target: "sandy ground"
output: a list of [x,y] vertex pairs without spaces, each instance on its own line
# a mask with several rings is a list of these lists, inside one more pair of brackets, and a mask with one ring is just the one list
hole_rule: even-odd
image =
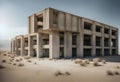
[[[102,66],[93,66],[92,62],[85,67],[79,65],[74,63],[74,59],[66,59],[56,60],[42,59],[30,58],[31,62],[28,62],[28,58],[27,60],[22,57],[15,57],[13,61],[10,64],[10,58],[11,60],[10,54],[9,54],[5,56],[2,53],[0,56],[0,65],[2,65],[6,67],[2,69],[0,69],[0,82],[120,82],[120,75],[107,75],[106,71],[109,70],[113,71],[111,72],[118,71],[120,74],[120,69],[117,69],[116,66],[120,66],[120,56],[112,57],[107,57],[106,60],[112,59],[118,58],[116,59],[119,61],[112,62],[108,62],[105,64],[104,64],[101,62],[98,63]],[[63,75],[55,76],[56,72],[57,72],[60,71],[63,73]],[[23,63],[25,65],[23,66],[18,66],[19,63]],[[22,60],[18,62],[16,62],[16,59],[19,59],[22,58]],[[3,64],[2,60],[6,60],[5,64],[4,62]],[[71,73],[70,74],[70,75],[65,74],[67,72]],[[17,65],[12,65],[15,64]]]

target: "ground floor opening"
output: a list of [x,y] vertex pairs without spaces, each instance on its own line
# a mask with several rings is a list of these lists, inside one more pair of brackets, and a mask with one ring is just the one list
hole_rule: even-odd
[[43,57],[49,57],[49,49],[43,49]]
[[77,49],[76,48],[72,48],[72,57],[75,58],[77,57]]
[[59,54],[60,58],[64,58],[64,47],[60,47],[60,56]]
[[37,57],[37,54],[36,49],[33,49],[33,57]]
[[116,53],[116,49],[112,49],[112,55],[118,55]]
[[28,50],[25,50],[25,56],[28,56]]
[[84,52],[84,57],[88,57],[91,56],[91,49],[84,49],[83,54]]
[[104,56],[109,56],[110,52],[110,50],[108,49],[104,49]]
[[96,56],[102,56],[102,49],[96,49]]

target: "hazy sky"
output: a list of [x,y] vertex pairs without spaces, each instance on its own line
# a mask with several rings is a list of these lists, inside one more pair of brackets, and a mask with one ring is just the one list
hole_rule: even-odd
[[77,15],[91,19],[107,24],[112,26],[120,28],[120,0],[0,0],[0,50],[3,49],[10,49],[10,40],[17,35],[23,34],[27,34],[28,32],[28,19],[27,17],[31,15],[44,9],[44,8],[51,7],[60,10]]

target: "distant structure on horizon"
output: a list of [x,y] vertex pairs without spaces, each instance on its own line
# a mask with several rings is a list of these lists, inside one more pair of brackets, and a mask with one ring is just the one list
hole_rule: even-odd
[[61,11],[51,8],[47,8],[42,11],[34,14],[28,17],[29,26],[28,29],[29,34],[25,35],[20,35],[15,37],[11,42],[11,52],[14,54],[18,55],[35,57],[39,58],[39,57],[58,58],[69,58],[93,56],[101,56],[114,55],[118,55],[118,28],[117,28],[101,23],[82,17],[77,16],[72,14]]

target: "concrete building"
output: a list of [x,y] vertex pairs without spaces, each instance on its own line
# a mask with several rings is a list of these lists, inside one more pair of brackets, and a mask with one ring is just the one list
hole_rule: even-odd
[[14,54],[26,56],[30,56],[39,58],[40,57],[59,58],[69,58],[78,57],[97,56],[118,55],[118,28],[113,27],[102,23],[96,22],[96,21],[74,15],[61,11],[51,8],[47,8],[42,11],[34,14],[28,17],[29,26],[28,31],[29,32],[27,35],[23,35],[17,36],[11,41],[11,52]]

